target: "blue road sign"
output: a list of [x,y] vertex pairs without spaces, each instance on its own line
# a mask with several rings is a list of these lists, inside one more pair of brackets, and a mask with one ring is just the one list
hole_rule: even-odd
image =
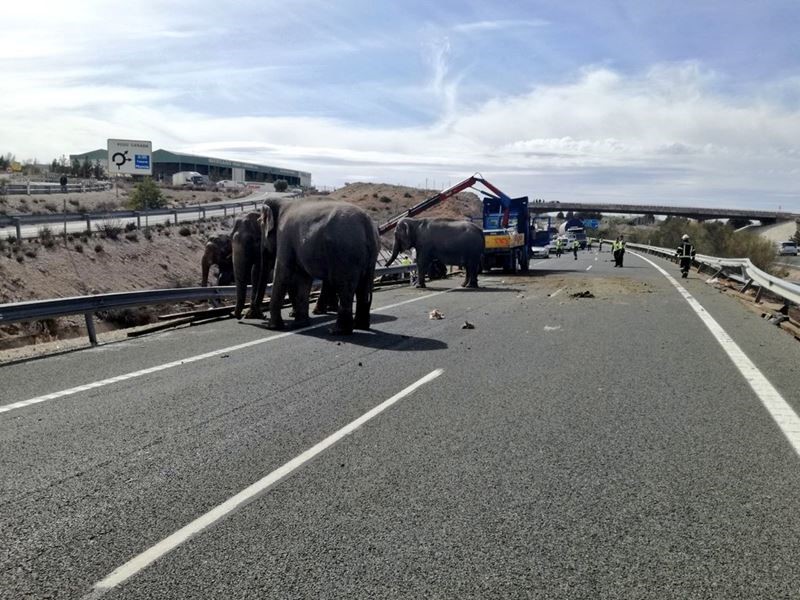
[[135,169],[143,169],[150,170],[150,155],[141,155],[135,154]]

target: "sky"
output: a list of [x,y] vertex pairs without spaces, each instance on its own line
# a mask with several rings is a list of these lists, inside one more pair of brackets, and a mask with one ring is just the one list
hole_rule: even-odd
[[350,0],[144,1],[38,1],[36,10],[20,2],[4,3],[0,11],[0,152],[47,162],[61,155],[105,148],[107,138],[145,139],[160,148],[310,171],[315,185],[333,187],[360,180],[440,189],[478,172],[508,194],[557,201],[616,202],[800,210],[800,3],[795,0],[593,1]]

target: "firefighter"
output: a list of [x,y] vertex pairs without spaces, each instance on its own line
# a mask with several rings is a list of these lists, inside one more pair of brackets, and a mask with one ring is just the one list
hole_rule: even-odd
[[576,239],[574,239],[572,245],[572,250],[574,255],[574,259],[578,261],[578,251],[580,247],[580,242]]
[[679,261],[682,278],[687,278],[689,270],[696,253],[694,246],[690,243],[690,238],[688,234],[683,234],[681,244],[677,246],[676,257]]

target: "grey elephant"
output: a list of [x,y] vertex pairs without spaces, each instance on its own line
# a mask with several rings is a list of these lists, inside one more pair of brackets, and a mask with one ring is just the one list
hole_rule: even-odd
[[416,252],[418,272],[417,288],[425,288],[425,277],[433,261],[438,261],[446,265],[465,266],[466,274],[461,287],[477,288],[480,263],[484,247],[483,229],[470,222],[444,218],[403,218],[397,223],[392,254],[386,265],[390,265],[395,260],[399,253],[414,248]]
[[[319,304],[326,302],[331,295],[338,300],[337,320],[330,333],[349,334],[355,329],[369,329],[373,281],[379,245],[377,228],[367,213],[358,207],[343,202],[270,199],[263,204],[261,220],[264,262],[274,262],[274,276],[268,327],[277,330],[284,326],[281,314],[283,299],[288,292],[293,299],[295,327],[309,324],[308,305],[309,291],[313,278],[324,281]],[[263,280],[256,301],[262,300],[265,286]],[[356,303],[355,318],[352,313],[354,296]]]
[[233,272],[232,244],[230,235],[223,234],[212,236],[207,242],[201,262],[202,274],[201,286],[208,287],[209,274],[211,266],[217,265],[219,272],[217,285],[223,286],[233,284]]
[[246,298],[247,286],[252,283],[251,303],[245,318],[262,318],[263,314],[260,309],[263,293],[257,302],[257,291],[266,285],[269,266],[263,271],[262,229],[259,221],[260,213],[256,211],[240,214],[236,219],[231,237],[232,253],[232,262],[236,288],[236,302],[234,312],[235,318],[241,319]]

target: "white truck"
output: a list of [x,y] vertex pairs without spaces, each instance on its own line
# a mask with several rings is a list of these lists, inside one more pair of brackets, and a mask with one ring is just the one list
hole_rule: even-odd
[[172,186],[177,187],[199,185],[203,185],[208,183],[208,177],[193,171],[182,171],[172,175]]

